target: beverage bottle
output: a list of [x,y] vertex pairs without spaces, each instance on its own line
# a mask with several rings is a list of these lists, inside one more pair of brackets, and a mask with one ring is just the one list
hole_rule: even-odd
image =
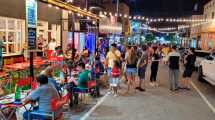
[[21,101],[21,91],[20,87],[16,87],[15,94],[15,101]]

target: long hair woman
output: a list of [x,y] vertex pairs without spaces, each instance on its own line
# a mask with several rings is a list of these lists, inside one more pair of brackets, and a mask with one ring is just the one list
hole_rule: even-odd
[[125,59],[126,57],[126,69],[127,67],[126,73],[128,81],[128,86],[127,93],[129,92],[132,87],[135,91],[135,79],[137,71],[136,65],[137,63],[137,55],[133,47],[130,47],[127,51],[126,55]]

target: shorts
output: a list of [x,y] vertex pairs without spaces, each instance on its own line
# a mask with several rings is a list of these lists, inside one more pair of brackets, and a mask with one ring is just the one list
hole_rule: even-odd
[[191,69],[185,68],[183,75],[184,78],[190,78],[192,76],[193,70]]
[[137,69],[135,68],[127,68],[126,73],[126,75],[131,76],[132,76],[136,75],[137,71]]
[[117,87],[119,84],[119,77],[112,77],[112,79],[110,79],[110,86],[113,87]]
[[108,67],[110,68],[107,68],[107,75],[110,76],[111,76],[112,72],[112,68]]
[[141,80],[145,79],[146,66],[144,66],[139,68],[138,69],[138,76],[140,79]]

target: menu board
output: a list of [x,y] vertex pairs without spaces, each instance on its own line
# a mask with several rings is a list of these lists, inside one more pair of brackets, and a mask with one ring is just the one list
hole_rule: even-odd
[[27,18],[26,16],[27,19],[28,27],[35,28],[36,28],[37,22],[37,1],[35,0],[26,0],[26,14]]
[[31,50],[36,49],[36,28],[28,28],[28,48]]

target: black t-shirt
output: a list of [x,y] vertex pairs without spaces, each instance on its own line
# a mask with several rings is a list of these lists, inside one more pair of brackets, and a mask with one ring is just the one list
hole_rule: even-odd
[[[159,54],[155,53],[152,55],[152,65],[153,65],[157,66],[159,63],[159,61],[158,61],[160,58]],[[153,62],[153,60],[154,60],[154,61]]]
[[189,69],[193,69],[195,66],[196,56],[192,54],[191,54],[189,55],[188,55],[186,59],[187,63],[186,62],[185,67]]

